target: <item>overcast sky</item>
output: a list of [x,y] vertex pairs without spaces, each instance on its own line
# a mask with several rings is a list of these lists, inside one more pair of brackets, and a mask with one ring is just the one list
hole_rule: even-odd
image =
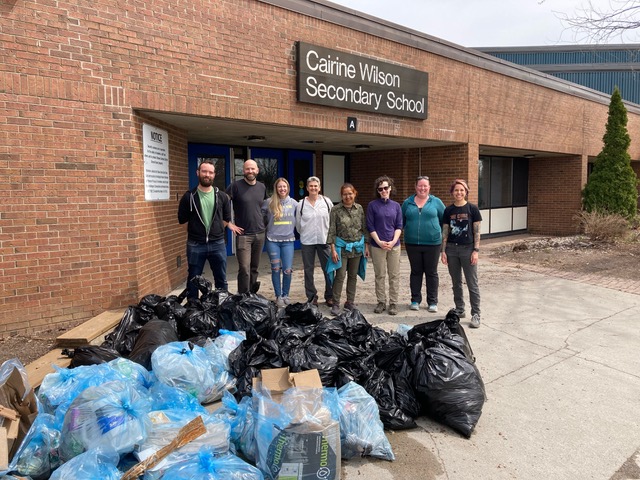
[[[466,47],[521,46],[536,46],[592,43],[584,33],[578,33],[570,29],[562,22],[562,14],[574,18],[590,5],[588,0],[329,0],[335,3],[393,22]],[[609,11],[610,4],[619,5],[622,0],[590,0],[596,8]],[[610,39],[607,43],[639,43],[638,34],[622,38]]]

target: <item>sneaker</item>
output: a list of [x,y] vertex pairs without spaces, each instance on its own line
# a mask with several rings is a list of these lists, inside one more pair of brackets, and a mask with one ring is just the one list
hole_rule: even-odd
[[340,314],[340,308],[338,304],[333,304],[330,311],[331,315],[332,315],[336,316]]
[[326,300],[325,298],[326,304],[327,306],[332,307],[334,305],[333,298],[327,298]]
[[430,304],[428,307],[427,311],[431,313],[435,313],[439,310],[438,309],[436,304]]
[[377,306],[374,309],[374,313],[379,314],[383,312],[386,308],[386,307],[385,303],[381,302],[378,302]]
[[284,297],[277,297],[276,302],[277,307],[280,308],[284,308],[285,306],[285,302]]
[[479,314],[473,314],[470,321],[470,327],[475,328],[479,328],[481,323],[480,316]]
[[459,318],[461,319],[466,317],[466,313],[465,311],[457,312],[459,311],[454,311]]
[[260,287],[260,281],[256,281],[250,288],[250,292],[253,293],[257,293]]
[[352,302],[347,302],[349,301],[345,302],[344,307],[345,310],[353,310],[356,308],[356,304]]
[[318,305],[318,296],[316,295],[311,299],[309,300],[309,304],[310,303],[316,306]]
[[389,307],[388,311],[389,315],[397,315],[398,312],[396,304],[390,304]]
[[291,304],[291,300],[288,295],[286,295],[282,297],[282,301],[283,300],[285,305],[289,305]]
[[417,311],[419,310],[419,303],[417,302],[411,302],[410,309],[410,310]]

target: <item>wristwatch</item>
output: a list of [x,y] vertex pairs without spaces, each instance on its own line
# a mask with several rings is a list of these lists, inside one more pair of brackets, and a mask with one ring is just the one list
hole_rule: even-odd
[[479,252],[480,251],[479,248],[475,248],[474,246],[473,251],[475,252]]

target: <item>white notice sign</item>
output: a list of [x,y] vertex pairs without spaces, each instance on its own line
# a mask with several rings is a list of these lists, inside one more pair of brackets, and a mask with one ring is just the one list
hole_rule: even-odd
[[168,131],[143,123],[144,174],[145,200],[149,201],[158,200],[167,200],[170,198],[169,177],[169,164]]

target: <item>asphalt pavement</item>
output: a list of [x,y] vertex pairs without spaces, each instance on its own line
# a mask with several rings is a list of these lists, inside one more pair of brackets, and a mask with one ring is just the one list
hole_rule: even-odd
[[[640,478],[640,342],[639,327],[640,295],[582,282],[580,278],[562,278],[562,272],[537,273],[501,263],[481,254],[479,272],[482,301],[482,326],[471,330],[464,319],[463,323],[484,382],[488,398],[477,426],[469,439],[427,418],[418,418],[418,429],[387,433],[396,457],[394,462],[366,458],[343,461],[341,479],[346,480],[439,479],[454,480],[544,479],[563,480],[623,480]],[[357,305],[369,322],[390,331],[400,324],[413,325],[443,317],[452,305],[451,285],[446,267],[440,266],[439,313],[427,313],[424,304],[419,312],[410,311],[408,288],[409,266],[405,254],[401,261],[401,301],[398,315],[374,314],[375,300],[372,264],[368,268],[366,281],[358,283]],[[301,261],[297,251],[291,297],[296,301],[304,301]],[[268,257],[264,255],[261,267],[261,294],[270,299],[273,295],[268,268]],[[228,270],[229,290],[235,291],[237,266],[230,257]],[[497,240],[483,244],[483,252],[501,242]],[[319,266],[315,283],[322,285]],[[321,304],[321,311],[328,316],[329,308]]]

